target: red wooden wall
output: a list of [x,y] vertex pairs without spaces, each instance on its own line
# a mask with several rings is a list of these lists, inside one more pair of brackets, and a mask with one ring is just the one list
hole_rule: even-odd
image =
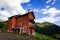
[[[29,12],[29,13],[18,17],[14,16],[13,15],[10,19],[9,17],[8,24],[8,30],[10,30],[15,27],[20,26],[20,33],[25,33],[33,35],[35,34],[34,27],[34,23],[33,23],[30,21],[29,20],[31,17],[34,21],[34,17],[32,12]],[[33,27],[30,27],[31,24]]]

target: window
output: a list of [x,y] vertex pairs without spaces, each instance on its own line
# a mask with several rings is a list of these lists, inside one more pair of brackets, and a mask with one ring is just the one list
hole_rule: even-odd
[[33,18],[29,18],[29,20],[33,20]]
[[29,26],[32,27],[32,25]]
[[33,23],[35,23],[34,19],[33,18],[29,18],[29,21]]

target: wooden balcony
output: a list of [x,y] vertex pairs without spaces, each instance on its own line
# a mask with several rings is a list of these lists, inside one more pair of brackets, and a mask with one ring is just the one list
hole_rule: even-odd
[[35,23],[34,19],[30,18],[29,17],[29,21],[33,23]]
[[16,27],[12,28],[13,30],[16,29],[20,29],[20,27]]

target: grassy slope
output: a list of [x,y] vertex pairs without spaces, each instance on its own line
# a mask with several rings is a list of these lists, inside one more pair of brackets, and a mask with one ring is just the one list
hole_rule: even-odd
[[35,36],[39,38],[41,39],[39,40],[58,40],[50,36],[44,35],[36,32]]
[[58,40],[56,38],[49,36],[41,34],[36,32],[35,35],[36,36],[29,35],[31,36],[29,36],[26,34],[20,34],[20,36],[24,36],[22,37],[26,36],[31,37],[31,40],[33,39],[36,40]]
[[38,37],[42,39],[43,40],[43,39],[46,40],[56,40],[56,38],[60,38],[60,27],[54,24],[47,22],[43,22],[45,23],[36,23],[35,28],[37,38]]

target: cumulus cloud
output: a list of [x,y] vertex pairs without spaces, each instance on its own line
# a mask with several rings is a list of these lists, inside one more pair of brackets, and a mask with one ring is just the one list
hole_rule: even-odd
[[47,4],[53,0],[47,0],[46,2]]
[[[60,10],[59,10],[55,8],[51,8],[47,9],[41,9],[43,15],[44,14],[49,14],[49,15],[42,18],[37,19],[34,21],[42,23],[43,22],[49,22],[53,23],[59,21],[60,21],[60,16],[58,16],[57,15],[60,15]],[[56,16],[57,16],[58,17],[54,17]]]
[[53,6],[57,0],[47,0],[46,2],[48,5],[51,1],[51,3]]
[[53,23],[59,21],[60,21],[60,17],[54,17],[56,18],[52,17],[47,16],[47,17],[40,18],[35,20],[37,22],[41,22],[39,23],[45,22],[49,22]]
[[58,14],[60,14],[60,10],[59,10],[55,8],[51,8],[47,9],[41,9],[42,13],[45,14],[50,14],[50,16],[54,16],[53,17],[57,15]]
[[[16,14],[23,14],[26,13],[26,10],[23,9],[22,5],[21,5],[21,3],[28,3],[30,0],[0,0],[0,7],[2,7],[5,8],[5,10],[0,10],[0,19],[4,19],[4,18],[7,19],[7,16],[9,17],[9,16],[16,15]],[[3,16],[3,17],[2,17]],[[6,18],[5,17],[6,17]]]
[[56,3],[57,0],[53,0],[52,5]]
[[46,7],[47,9],[51,7],[52,6],[48,5]]
[[40,13],[40,9],[38,8],[32,10],[35,12]]
[[0,15],[3,16],[9,17],[7,16],[11,15],[5,10],[4,11],[0,11]]
[[32,4],[28,4],[28,7],[32,6],[30,5]]
[[27,9],[31,9],[31,4],[29,4],[25,7],[27,7]]

